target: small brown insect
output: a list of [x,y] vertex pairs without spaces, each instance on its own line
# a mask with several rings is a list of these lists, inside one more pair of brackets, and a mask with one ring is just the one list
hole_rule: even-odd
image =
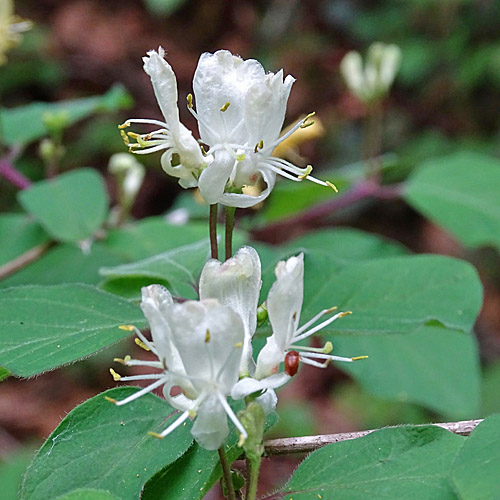
[[286,354],[284,362],[285,368],[285,372],[291,376],[293,376],[297,373],[299,366],[299,353],[296,351],[290,351]]

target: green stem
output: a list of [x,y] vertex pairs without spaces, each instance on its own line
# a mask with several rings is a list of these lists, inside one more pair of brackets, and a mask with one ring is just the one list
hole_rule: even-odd
[[248,477],[247,492],[245,500],[255,500],[257,495],[257,490],[259,473],[261,461],[261,456],[255,459],[251,459],[247,458],[246,461],[247,473]]
[[232,257],[232,240],[233,232],[235,221],[235,216],[236,208],[227,206],[225,208],[225,213],[226,217],[225,221],[226,225],[225,238],[225,261]]
[[228,460],[224,448],[223,444],[218,450],[220,462],[222,467],[223,475],[223,479],[226,487],[228,498],[230,500],[236,500],[236,496],[234,488],[231,477],[231,472]]
[[218,206],[216,203],[210,205],[209,226],[210,241],[211,253],[211,257],[218,260],[218,255],[217,232],[217,218]]

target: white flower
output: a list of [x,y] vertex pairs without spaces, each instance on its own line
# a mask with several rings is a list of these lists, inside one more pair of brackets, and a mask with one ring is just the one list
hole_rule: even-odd
[[203,268],[200,279],[200,299],[215,298],[222,304],[231,307],[240,317],[244,326],[245,335],[241,360],[240,375],[248,375],[250,371],[254,372],[251,366],[252,360],[252,350],[251,339],[256,330],[258,298],[261,286],[261,264],[257,251],[251,247],[245,245],[232,257],[223,263],[215,259],[210,259]]
[[[213,54],[205,53],[201,56],[194,76],[193,87],[196,100],[196,112],[189,106],[198,121],[201,141],[209,146],[209,153],[213,154],[214,160],[201,174],[198,187],[204,199],[210,204],[219,202],[225,205],[244,208],[257,204],[268,196],[274,186],[276,173],[297,182],[307,178],[312,181],[326,186],[331,184],[309,177],[312,167],[300,168],[283,159],[271,156],[275,147],[299,128],[307,126],[309,116],[298,122],[285,136],[279,137],[284,121],[287,102],[294,78],[289,75],[283,80],[283,69],[276,74],[266,73],[260,63],[253,59],[245,60],[221,49]],[[242,193],[242,187],[256,185],[262,179],[267,186],[257,197]]]
[[[163,385],[164,397],[176,408],[183,412],[176,421],[159,434],[151,433],[157,437],[163,438],[184,422],[187,418],[197,416],[190,433],[202,447],[211,450],[219,448],[229,433],[226,415],[230,418],[245,440],[247,433],[227,402],[227,398],[237,381],[244,337],[244,328],[240,317],[229,307],[222,305],[216,300],[189,301],[176,305],[167,290],[158,285],[152,285],[143,289],[142,309],[151,326],[152,342],[150,342],[135,328],[141,342],[158,357],[158,361],[148,362],[129,359],[117,360],[128,366],[136,365],[151,366],[162,370],[157,374],[122,377],[112,370],[114,379],[125,381],[144,379],[154,379],[154,383],[121,401],[112,401],[118,406],[126,404]],[[171,396],[170,391],[175,386],[182,388],[182,395]],[[123,327],[130,330],[134,327]]]
[[277,278],[269,293],[267,301],[267,309],[273,333],[267,340],[258,357],[255,378],[259,380],[277,373],[280,363],[282,363],[289,352],[296,352],[298,359],[304,363],[324,368],[331,361],[345,361],[350,362],[360,358],[347,358],[330,355],[332,347],[329,342],[322,348],[318,349],[297,345],[297,343],[311,336],[337,319],[352,313],[349,312],[339,312],[316,326],[312,327],[323,316],[332,312],[335,308],[326,309],[322,311],[301,327],[299,327],[300,316],[303,299],[303,282],[304,270],[303,253],[298,256],[290,258],[286,261],[281,261],[276,265],[275,273]]
[[[191,133],[179,120],[179,112],[177,104],[178,97],[176,77],[170,65],[165,61],[163,48],[159,47],[158,51],[150,51],[143,59],[145,72],[150,76],[156,98],[166,122],[148,119],[128,119],[119,128],[123,129],[135,123],[156,125],[161,128],[148,134],[125,133],[122,129],[122,135],[131,152],[138,154],[146,154],[166,150],[163,154],[161,160],[163,169],[169,174],[179,179],[179,184],[185,188],[197,186],[197,178],[209,159],[204,158],[200,146]],[[135,143],[129,142],[129,137],[136,139]]]
[[391,86],[399,69],[401,61],[401,50],[395,45],[388,45],[381,43],[374,43],[369,47],[364,68],[361,56],[357,51],[351,51],[346,54],[343,59],[340,66],[340,71],[350,90],[360,99],[365,102],[369,103],[382,97],[387,93]]

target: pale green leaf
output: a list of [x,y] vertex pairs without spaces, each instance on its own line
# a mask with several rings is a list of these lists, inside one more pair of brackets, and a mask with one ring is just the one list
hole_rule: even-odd
[[71,284],[42,287],[38,286],[29,286],[0,290],[0,364],[17,376],[30,376],[66,364],[94,353],[130,334],[118,328],[119,325],[132,323],[140,327],[145,326],[145,319],[139,308],[120,298],[86,285]]
[[20,192],[18,196],[19,201],[28,212],[33,215],[49,234],[55,239],[70,242],[76,242],[89,237],[102,225],[106,218],[108,209],[108,198],[102,177],[95,171],[91,169],[79,169],[59,176],[53,179],[38,182],[31,187]]
[[461,500],[492,500],[500,498],[500,415],[496,414],[487,418],[475,428],[463,446],[455,460],[452,470],[452,482]]
[[451,465],[465,438],[436,427],[425,426],[423,427],[405,427],[380,430],[361,438],[328,445],[312,453],[299,465],[292,478],[285,488],[283,498],[288,500],[333,499],[337,500],[396,499],[457,500],[448,482]]
[[500,249],[500,163],[498,159],[471,153],[462,153],[440,158],[429,160],[416,170],[409,180],[405,195],[406,200],[424,215],[449,231],[466,246],[493,245]]
[[107,391],[87,401],[70,412],[47,440],[35,457],[27,472],[20,496],[21,500],[45,500],[64,495],[80,488],[102,489],[122,499],[138,498],[144,483],[158,471],[179,458],[192,443],[189,421],[162,440],[149,436],[148,431],[160,432],[177,418],[178,414],[172,415],[173,409],[163,400],[151,394],[147,394],[119,408],[105,400],[104,395],[120,401],[138,389],[125,387]]

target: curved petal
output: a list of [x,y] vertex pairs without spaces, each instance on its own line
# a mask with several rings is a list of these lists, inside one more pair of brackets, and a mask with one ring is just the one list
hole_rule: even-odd
[[270,376],[278,370],[280,364],[284,361],[287,349],[277,344],[275,334],[274,334],[267,338],[266,343],[261,350],[257,358],[256,369],[254,375],[256,379],[260,380]]
[[235,157],[227,151],[223,150],[215,151],[213,162],[201,173],[198,184],[201,195],[207,203],[212,204],[219,202],[223,194],[227,183],[236,162]]
[[163,48],[159,47],[158,51],[153,50],[149,51],[143,59],[144,65],[144,71],[150,76],[156,98],[159,106],[173,136],[178,138],[179,132],[179,114],[177,105],[178,95],[176,79],[175,75],[171,67],[164,58],[165,52]]
[[210,394],[203,400],[198,409],[197,414],[191,433],[200,446],[208,450],[216,450],[222,445],[229,432],[226,413],[216,394]]
[[273,333],[272,337],[279,348],[284,351],[289,347],[299,323],[303,299],[303,286],[304,268],[303,255],[302,253],[295,257],[291,257],[287,260],[278,262],[275,272],[277,278],[268,295],[267,304],[269,319],[273,329]]
[[362,98],[365,90],[365,79],[361,55],[355,51],[350,51],[343,58],[340,65],[340,71],[349,89],[357,96]]
[[280,387],[289,381],[291,377],[284,372],[278,374],[272,375],[261,380],[257,380],[249,377],[244,378],[238,381],[233,388],[231,392],[231,397],[236,400],[242,399],[258,391],[273,389]]

